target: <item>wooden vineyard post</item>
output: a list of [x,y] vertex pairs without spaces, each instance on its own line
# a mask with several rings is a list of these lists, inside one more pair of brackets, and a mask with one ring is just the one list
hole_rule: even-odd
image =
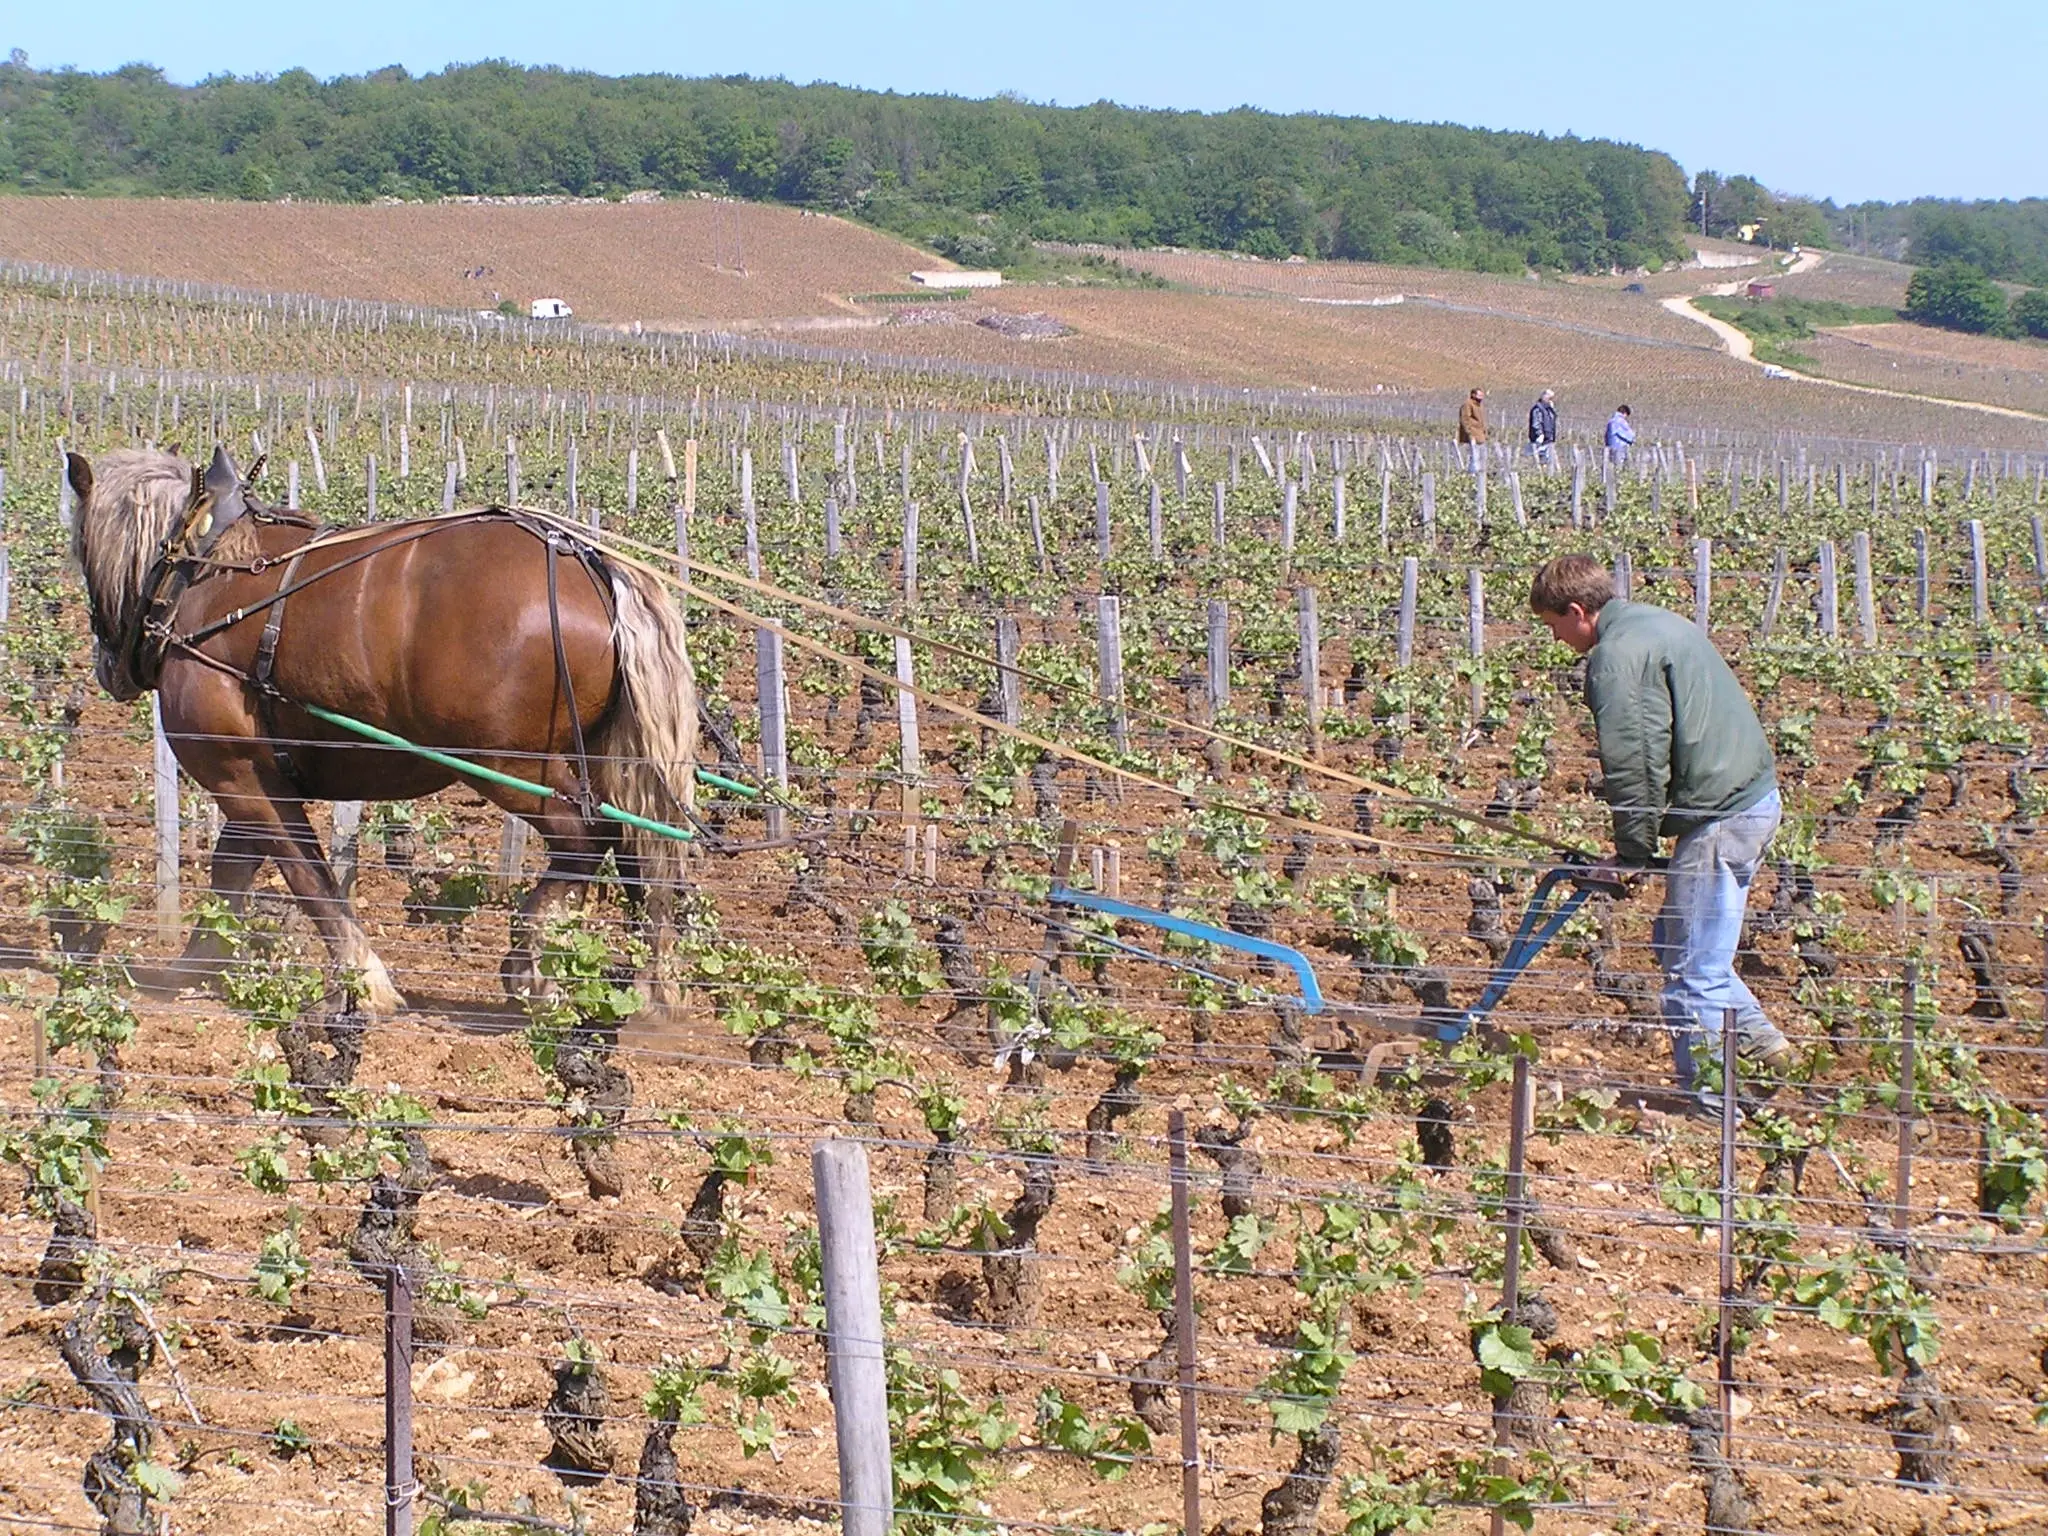
[[762,574],[761,548],[759,532],[758,511],[752,490],[750,467],[751,453],[744,453],[743,460],[741,499],[745,542],[745,558],[749,576],[757,582]]
[[1518,470],[1508,470],[1507,481],[1510,491],[1512,511],[1517,528],[1527,528],[1527,517],[1520,474]]
[[[1686,466],[1687,476],[1687,491],[1689,512],[1697,513],[1699,506],[1698,467],[1696,458],[1688,458]],[[1732,492],[1732,496],[1740,493]]]
[[1229,608],[1226,599],[1210,599],[1207,605],[1207,633],[1205,690],[1208,709],[1208,724],[1214,725],[1228,706],[1230,695],[1230,676],[1229,672],[1230,638]]
[[1917,616],[1924,622],[1931,616],[1931,574],[1927,530],[1923,528],[1916,528],[1914,537],[1916,564],[1915,600]]
[[507,505],[517,506],[520,502],[520,463],[516,438],[507,438],[505,457],[507,484]]
[[1095,484],[1095,531],[1098,562],[1106,567],[1111,557],[1111,522],[1110,489],[1108,482],[1098,479]]
[[413,1306],[410,1278],[402,1264],[392,1263],[385,1269],[385,1474],[386,1536],[412,1536],[414,1506],[420,1491],[413,1470],[412,1328]]
[[895,677],[899,685],[897,692],[901,772],[903,776],[902,813],[905,854],[903,874],[907,877],[915,873],[917,827],[920,811],[917,783],[922,775],[922,765],[911,644],[907,635],[893,636]]
[[457,497],[457,465],[451,457],[445,464],[441,500],[441,510],[445,513],[453,512]]
[[981,564],[976,522],[969,488],[964,474],[959,487],[959,496],[964,535],[967,548],[969,564],[977,567]]
[[366,513],[368,521],[376,521],[378,517],[378,463],[376,455],[367,456],[365,464]]
[[575,438],[571,437],[566,448],[566,481],[567,511],[573,517],[581,512],[580,494],[580,469],[579,446]]
[[336,883],[344,900],[352,900],[359,870],[361,829],[366,803],[356,800],[334,802],[332,810],[330,861]]
[[1323,694],[1320,681],[1320,637],[1316,589],[1304,586],[1297,592],[1299,660],[1302,686],[1307,712],[1309,756],[1319,762],[1322,755]]
[[2038,513],[2030,517],[2033,561],[2037,585],[2041,587],[2044,596],[2048,596],[2048,536],[2044,536],[2043,518]]
[[1484,449],[1474,444],[1473,463],[1474,513],[1475,525],[1483,530],[1487,525],[1488,517],[1488,469],[1484,456]]
[[1579,449],[1574,445],[1571,491],[1571,526],[1576,530],[1583,527],[1583,498],[1585,483],[1585,467]]
[[1972,607],[1974,622],[1981,626],[1990,623],[1990,610],[1984,529],[1981,520],[1972,518],[1966,523],[1971,557]]
[[1099,694],[1107,714],[1111,737],[1120,752],[1128,750],[1128,723],[1124,706],[1122,645],[1121,640],[1120,599],[1111,594],[1098,597],[1098,618],[1097,627]]
[[1346,538],[1347,504],[1347,477],[1341,473],[1335,477],[1333,484],[1332,541],[1341,546]]
[[1039,499],[1033,495],[1027,499],[1028,518],[1035,556],[1041,574],[1050,574],[1051,566],[1047,551]]
[[[1511,1083],[1511,1118],[1504,1206],[1504,1254],[1501,1311],[1503,1323],[1513,1325],[1519,1322],[1519,1280],[1523,1234],[1526,1218],[1526,1136],[1533,1117],[1533,1089],[1527,1056],[1518,1051],[1515,1055]],[[1512,1444],[1513,1428],[1508,1403],[1497,1402],[1494,1413],[1494,1441],[1497,1453],[1495,1472],[1505,1472],[1505,1453]],[[1504,1513],[1496,1506],[1491,1517],[1492,1536],[1505,1536]]]
[[1189,1183],[1185,1113],[1177,1108],[1169,1112],[1169,1168],[1174,1259],[1174,1292],[1184,1536],[1203,1536],[1200,1487],[1199,1414]]
[[1413,657],[1419,580],[1419,558],[1414,556],[1407,556],[1402,559],[1400,596],[1397,621],[1397,667],[1405,669],[1412,663]]
[[1781,547],[1775,551],[1769,587],[1758,638],[1768,642],[1775,627],[1789,573],[1789,565],[1786,551]]
[[628,450],[626,464],[625,509],[630,514],[638,511],[639,464],[640,456],[638,446],[631,446]]
[[1613,577],[1616,594],[1625,601],[1633,600],[1633,582],[1631,557],[1626,549],[1616,551],[1613,566]]
[[160,696],[152,692],[154,822],[156,838],[155,882],[158,939],[167,946],[177,943],[180,925],[180,818],[178,764],[163,728]]
[[1156,562],[1161,562],[1165,559],[1162,494],[1157,480],[1149,482],[1148,531],[1148,547],[1151,558]]
[[1211,541],[1213,550],[1221,552],[1226,540],[1226,486],[1224,482],[1218,481],[1213,484]]
[[845,1536],[887,1536],[894,1515],[885,1351],[871,1189],[866,1151],[858,1142],[835,1139],[814,1146],[812,1165],[825,1296],[829,1384],[838,1447],[841,1529]]
[[842,540],[839,503],[835,497],[827,495],[823,502],[824,524],[824,557],[828,560],[837,560],[842,554]]
[[1819,582],[1819,626],[1822,637],[1831,640],[1837,637],[1838,629],[1838,592],[1835,547],[1832,540],[1822,539],[1818,552]]
[[287,484],[286,505],[288,510],[299,510],[301,497],[301,478],[299,460],[291,459],[287,466]]
[[1485,644],[1485,610],[1484,573],[1481,567],[1468,567],[1468,640],[1469,654],[1473,663],[1471,689],[1471,718],[1475,725],[1484,718],[1485,702],[1485,683],[1481,665]]
[[1435,502],[1436,482],[1434,473],[1426,472],[1421,476],[1421,488],[1420,515],[1424,544],[1432,550],[1435,546]]
[[328,489],[327,478],[318,438],[309,418],[305,428],[305,434],[313,470],[315,486],[324,496]]
[[1695,541],[1694,585],[1695,589],[1695,623],[1702,633],[1711,633],[1712,564],[1712,539],[1703,537]]
[[1878,642],[1877,622],[1872,570],[1870,534],[1866,531],[1858,531],[1852,535],[1852,570],[1858,616],[1860,642],[1865,649],[1874,648]]
[[[764,627],[756,630],[757,669],[756,678],[763,780],[775,791],[787,789],[788,777],[786,707],[783,637],[779,631]],[[767,838],[777,840],[784,834],[784,811],[779,801],[771,798],[766,808]]]
[[1893,1229],[1902,1235],[1909,1231],[1911,1223],[1912,1157],[1917,1105],[1916,1055],[1917,1035],[1917,1004],[1919,992],[1919,968],[1917,962],[1907,961],[1903,969],[1903,999],[1899,1058],[1900,1064],[1899,1091],[1897,1101],[1897,1165],[1893,1214]]
[[[697,439],[686,439],[682,480],[682,496],[677,504],[675,521],[680,573],[686,596],[690,580],[690,532],[694,520],[699,446]],[[659,437],[663,453],[664,467],[673,494],[675,483],[674,466],[670,461],[665,434]]]
[[1291,480],[1286,483],[1283,494],[1281,533],[1281,580],[1284,585],[1288,580],[1296,543],[1299,487],[1297,482]]
[[522,877],[531,831],[529,824],[520,816],[508,814],[503,817],[496,867],[496,877],[501,894],[509,894]]
[[1382,470],[1380,486],[1379,539],[1382,550],[1388,547],[1390,532],[1391,508],[1391,491],[1393,476],[1391,468]]
[[918,557],[919,551],[918,510],[916,502],[906,500],[903,505],[902,562],[903,601],[907,610],[916,608],[918,599]]
[[1020,631],[1017,619],[1007,614],[996,619],[995,646],[998,667],[997,690],[998,714],[1003,723],[1014,728],[1022,724],[1022,680],[1018,668],[1021,645]]
[[1740,1117],[1738,1102],[1739,1051],[1736,1008],[1725,1008],[1721,1033],[1722,1089],[1719,1182],[1719,1311],[1717,1335],[1718,1401],[1722,1458],[1727,1460],[1732,1454],[1732,1410],[1736,1276],[1734,1246],[1736,1132]]

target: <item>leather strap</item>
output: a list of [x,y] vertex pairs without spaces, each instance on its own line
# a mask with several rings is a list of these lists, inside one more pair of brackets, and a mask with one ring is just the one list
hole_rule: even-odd
[[541,536],[545,551],[549,610],[555,665],[568,713],[576,772],[575,804],[586,820],[597,820],[597,799],[594,791],[586,743],[572,677],[567,661],[559,614],[558,587],[559,550],[564,536],[551,528]]
[[304,553],[303,549],[293,553],[285,565],[280,582],[280,592],[270,606],[258,643],[250,675],[256,690],[259,719],[270,742],[274,759],[284,780],[295,790],[303,792],[289,746],[281,740],[275,718],[275,700],[280,696],[272,681],[276,656],[286,609],[284,601]]

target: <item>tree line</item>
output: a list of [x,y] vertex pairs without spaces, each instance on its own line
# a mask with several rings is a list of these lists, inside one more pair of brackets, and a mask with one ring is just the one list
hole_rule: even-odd
[[324,81],[299,68],[268,79],[221,75],[184,87],[141,63],[104,74],[36,70],[18,53],[0,69],[0,186],[26,191],[360,201],[380,197],[710,191],[847,213],[971,263],[1003,264],[1036,239],[1230,249],[1272,258],[1296,254],[1498,271],[1632,269],[1683,257],[1689,186],[1669,156],[1622,143],[1311,114],[1202,113],[903,95],[745,78],[612,77],[486,61],[415,78],[400,67]]

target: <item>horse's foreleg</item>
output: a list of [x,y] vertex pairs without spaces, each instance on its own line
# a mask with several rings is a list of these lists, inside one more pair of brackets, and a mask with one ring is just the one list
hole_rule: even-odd
[[358,974],[363,1010],[375,1015],[391,1015],[404,1008],[404,1001],[341,889],[300,800],[272,800],[269,805],[275,818],[273,856],[283,877],[325,943],[336,966]]

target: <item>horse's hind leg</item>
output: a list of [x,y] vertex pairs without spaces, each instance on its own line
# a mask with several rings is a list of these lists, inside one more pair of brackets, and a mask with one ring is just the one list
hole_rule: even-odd
[[[224,819],[211,856],[210,891],[238,917],[246,910],[249,892],[271,848],[260,827],[244,820]],[[174,973],[187,973],[208,978],[216,976],[233,955],[213,930],[195,925],[179,958],[172,966]]]
[[667,972],[667,950],[677,904],[677,892],[658,887],[647,879],[642,860],[626,852],[622,845],[615,849],[621,884],[632,920],[634,933],[646,947],[646,959],[640,974],[647,1003],[656,1010],[672,1009],[681,1002],[680,992]]
[[606,854],[617,842],[603,828],[586,823],[558,799],[544,802],[542,810],[525,817],[541,834],[548,847],[549,864],[513,918],[510,949],[500,966],[501,983],[507,996],[516,999],[539,990],[542,981],[536,969],[535,940],[548,920],[563,908],[580,908],[585,902]]

